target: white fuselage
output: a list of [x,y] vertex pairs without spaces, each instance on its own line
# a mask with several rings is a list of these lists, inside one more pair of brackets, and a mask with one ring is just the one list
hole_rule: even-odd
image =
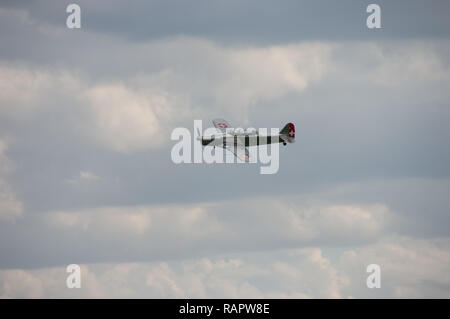
[[253,146],[284,142],[283,141],[279,134],[275,135],[262,135],[254,133],[250,134],[246,133],[226,134],[220,133],[213,136],[207,137],[203,137],[204,145],[213,146],[219,146],[230,145],[241,144],[245,146]]

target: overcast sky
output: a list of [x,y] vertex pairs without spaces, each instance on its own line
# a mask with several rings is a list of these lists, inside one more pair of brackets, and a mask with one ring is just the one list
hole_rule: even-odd
[[[81,8],[81,29],[67,29],[67,1],[2,1],[0,7],[0,297],[133,297],[142,298],[271,297],[275,298],[450,297],[450,68],[450,1],[380,1],[382,29],[366,28],[366,7],[374,1],[77,1]],[[280,166],[277,175],[259,175],[259,164],[239,165],[174,164],[170,158],[172,129],[182,126],[192,130],[194,119],[202,119],[205,127],[216,117],[228,119],[235,126],[282,127],[289,122],[296,124],[296,143],[280,148]],[[82,289],[66,289],[66,266],[75,263],[82,266]],[[379,263],[383,282],[380,289],[366,288],[366,266]]]

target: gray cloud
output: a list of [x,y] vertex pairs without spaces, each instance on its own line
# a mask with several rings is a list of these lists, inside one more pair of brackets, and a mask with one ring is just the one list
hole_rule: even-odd
[[[97,33],[117,35],[133,41],[143,41],[180,35],[201,37],[229,43],[248,44],[260,44],[294,42],[319,39],[324,40],[365,39],[369,38],[378,40],[389,38],[448,37],[450,28],[446,13],[450,7],[447,1],[435,1],[431,4],[423,0],[417,1],[391,1],[381,0],[376,2],[382,7],[382,29],[374,32],[366,28],[366,8],[372,1],[299,1],[289,0],[280,2],[251,0],[247,1],[200,1],[194,4],[183,1],[135,1],[125,4],[120,1],[89,1],[81,0],[76,2],[82,9],[84,27]],[[50,0],[22,3],[7,0],[6,7],[26,11],[37,25],[64,26],[66,16],[65,11],[66,3]]]
[[[250,200],[240,200],[187,205],[101,207],[77,211],[57,211],[34,215],[22,220],[16,221],[16,225],[3,224],[1,237],[9,241],[1,243],[1,248],[9,258],[1,261],[3,267],[23,267],[27,265],[39,266],[62,264],[68,259],[74,259],[81,263],[101,261],[117,261],[136,260],[140,261],[174,259],[213,255],[223,252],[280,249],[284,247],[304,247],[309,245],[322,244],[328,246],[344,245],[356,242],[371,242],[384,233],[392,218],[389,208],[381,204],[362,205],[326,204],[303,205],[290,198],[275,198],[271,199],[255,198]],[[58,238],[58,242],[54,242],[53,238]]]
[[17,199],[16,195],[13,191],[9,181],[9,175],[11,171],[11,164],[9,159],[5,155],[7,147],[7,143],[0,138],[0,222],[5,220],[10,221],[15,219],[21,215],[23,211],[23,206],[21,202]]
[[[17,182],[36,210],[64,209],[76,203],[83,206],[121,204],[143,204],[179,201],[201,201],[205,198],[223,199],[222,187],[231,198],[269,192],[275,187],[284,192],[308,190],[314,185],[338,181],[388,177],[403,178],[417,177],[430,178],[448,176],[449,149],[447,141],[448,127],[440,123],[449,116],[446,106],[448,78],[446,55],[448,44],[424,41],[404,42],[400,45],[367,43],[339,45],[334,43],[316,43],[247,49],[233,49],[196,39],[179,39],[148,45],[144,48],[138,45],[136,51],[144,50],[153,63],[167,66],[161,70],[144,67],[139,75],[120,77],[108,75],[109,80],[102,80],[85,73],[79,74],[68,68],[53,70],[7,66],[3,67],[3,133],[14,132],[22,142],[10,144],[8,152],[20,161],[21,169],[16,171]],[[250,181],[264,178],[256,175],[257,168],[230,167],[176,166],[168,159],[172,143],[169,139],[171,129],[180,125],[190,128],[194,118],[203,118],[206,126],[218,113],[238,124],[265,127],[280,126],[289,121],[297,123],[298,143],[293,148],[282,148],[281,157],[282,166],[277,176],[264,177],[271,183],[236,183],[240,179]],[[82,193],[62,181],[86,170],[106,177],[97,189]],[[213,184],[201,191],[185,192],[194,174],[200,185]],[[192,61],[206,60],[207,67],[192,69]],[[218,180],[209,178],[211,173],[220,176],[225,172],[228,177]],[[168,190],[180,195],[174,197]],[[282,105],[283,113],[277,112]],[[389,72],[395,66],[395,73]]]
[[[201,8],[180,2],[135,2],[126,6],[117,2],[82,2],[82,30],[65,29],[65,6],[58,2],[5,2],[0,9],[0,269],[0,295],[7,297],[377,297],[448,297],[449,284],[444,270],[448,268],[449,148],[449,23],[445,16],[446,1],[425,6],[421,1],[381,2],[383,30],[365,29],[365,2],[298,2],[246,4],[207,2]],[[298,143],[281,148],[280,169],[277,175],[261,176],[257,166],[233,165],[174,165],[170,159],[170,133],[177,125],[192,128],[194,119],[209,120],[221,116],[240,126],[273,127],[295,122]],[[58,288],[65,279],[64,265],[75,262],[82,264],[87,285],[77,294]],[[383,270],[383,289],[375,292],[364,287],[366,264],[379,262]]]

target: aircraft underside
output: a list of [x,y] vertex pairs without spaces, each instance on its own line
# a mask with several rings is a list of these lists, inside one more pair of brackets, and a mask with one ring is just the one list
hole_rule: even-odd
[[246,147],[251,146],[256,146],[275,143],[285,143],[283,139],[280,138],[280,136],[258,136],[240,136],[224,137],[212,139],[203,139],[202,143],[205,147],[206,145],[211,146],[219,146],[223,147],[229,145],[233,145],[242,144]]

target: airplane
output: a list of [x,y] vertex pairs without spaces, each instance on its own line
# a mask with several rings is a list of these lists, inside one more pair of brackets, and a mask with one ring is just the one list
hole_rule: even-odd
[[257,129],[250,130],[234,129],[225,119],[214,119],[213,122],[214,127],[218,129],[218,134],[207,137],[202,136],[199,130],[197,140],[201,141],[202,146],[206,146],[221,147],[233,153],[236,157],[245,162],[250,162],[250,155],[247,147],[276,143],[283,143],[283,145],[287,145],[287,143],[295,143],[295,127],[293,123],[287,123],[278,135],[260,135]]

